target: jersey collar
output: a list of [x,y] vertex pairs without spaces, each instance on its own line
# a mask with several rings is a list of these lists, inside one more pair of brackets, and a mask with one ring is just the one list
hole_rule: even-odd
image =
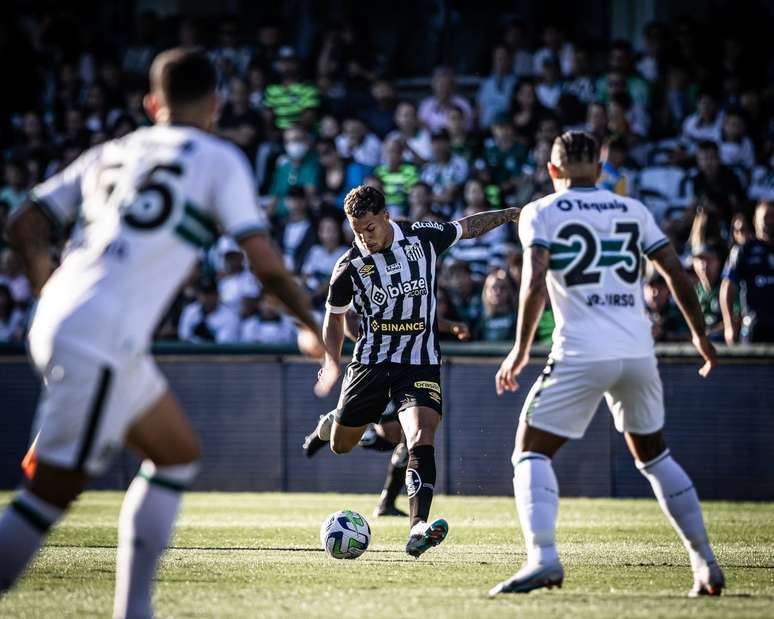
[[[403,233],[401,229],[394,221],[390,220],[389,222],[393,229],[394,236],[391,248],[393,248],[397,246],[399,242],[405,239],[405,235]],[[362,256],[366,256],[371,254],[365,246],[361,243],[359,239],[355,238],[355,243]]]

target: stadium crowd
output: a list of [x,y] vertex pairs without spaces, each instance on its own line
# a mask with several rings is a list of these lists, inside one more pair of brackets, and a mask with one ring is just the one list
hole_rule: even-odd
[[[393,218],[442,221],[488,209],[519,206],[553,191],[546,167],[553,139],[566,129],[585,129],[602,144],[602,187],[644,200],[673,242],[694,279],[710,333],[718,341],[774,341],[774,125],[769,59],[752,59],[748,39],[730,33],[708,54],[698,24],[687,18],[669,24],[654,22],[645,27],[642,50],[623,40],[608,41],[605,51],[585,46],[581,37],[553,23],[536,30],[516,17],[500,23],[490,51],[488,70],[461,80],[449,66],[437,66],[420,94],[383,70],[367,30],[347,19],[324,30],[308,57],[300,58],[282,27],[269,21],[247,35],[238,19],[223,18],[211,34],[193,20],[180,20],[173,37],[162,36],[154,13],[141,14],[132,44],[106,52],[58,33],[49,18],[30,18],[4,31],[2,54],[19,48],[31,51],[35,97],[1,127],[0,225],[23,204],[31,187],[66,166],[90,147],[148,124],[142,105],[148,67],[156,52],[173,44],[206,46],[217,68],[223,104],[216,133],[241,147],[254,169],[258,193],[255,200],[271,224],[271,231],[290,269],[303,281],[321,312],[334,262],[353,238],[342,212],[343,198],[354,185],[370,184],[383,190]],[[223,236],[203,257],[158,329],[158,339],[203,342],[294,343],[295,326],[260,288],[234,241]],[[453,246],[441,263],[440,311],[447,318],[467,323],[475,340],[512,340],[515,327],[521,251],[515,229],[503,227]],[[33,299],[17,255],[0,240],[0,341],[19,341],[23,336]],[[685,341],[689,334],[662,278],[648,271],[643,291],[657,341]],[[721,281],[733,283],[734,315],[723,328]],[[549,307],[540,322],[538,340],[549,342],[554,320]]]

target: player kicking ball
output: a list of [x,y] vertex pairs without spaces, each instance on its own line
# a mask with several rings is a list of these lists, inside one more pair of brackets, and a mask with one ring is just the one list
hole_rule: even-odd
[[[203,249],[216,239],[219,226],[240,242],[256,275],[304,324],[315,344],[323,345],[306,296],[294,282],[265,233],[265,220],[256,207],[256,192],[248,161],[237,147],[211,135],[218,109],[215,70],[204,53],[177,48],[156,56],[150,71],[151,92],[145,99],[146,111],[155,124],[91,149],[65,169],[33,190],[30,202],[9,223],[8,238],[24,259],[28,276],[40,298],[29,334],[29,352],[44,384],[36,415],[37,435],[25,461],[29,480],[0,518],[0,594],[13,586],[43,543],[49,531],[90,479],[102,474],[121,447],[128,446],[145,459],[126,493],[119,518],[114,618],[152,617],[152,585],[158,562],[169,541],[183,492],[195,478],[200,451],[197,437],[149,353],[152,332]],[[77,221],[77,229],[59,268],[53,271],[48,244],[52,228],[65,229]]]
[[694,345],[705,361],[699,375],[706,377],[716,363],[715,350],[706,336],[703,315],[695,293],[676,254],[647,208],[640,202],[594,187],[600,171],[597,142],[587,133],[568,132],[555,139],[548,167],[556,192],[524,207],[519,224],[519,237],[525,250],[515,345],[496,374],[497,395],[518,389],[517,377],[527,362],[536,327],[544,306],[546,283],[557,323],[548,364],[528,394],[520,416],[513,459],[515,501],[527,549],[527,562],[514,576],[491,589],[490,594],[525,593],[538,588],[561,586],[565,574],[555,547],[555,528],[558,506],[558,487],[552,464],[553,455],[569,439],[581,439],[604,395],[618,431],[623,433],[637,467],[650,483],[662,510],[679,535],[688,552],[695,582],[689,596],[720,595],[726,582],[709,543],[696,490],[684,470],[672,458],[663,436],[664,415],[663,394],[648,320],[643,309],[641,276],[642,255],[650,259],[667,282],[690,328]]
[[378,422],[388,403],[393,401],[405,437],[409,455],[406,479],[410,511],[410,529],[406,552],[415,558],[445,540],[449,525],[441,518],[429,519],[436,475],[434,437],[442,412],[436,290],[436,263],[438,256],[461,238],[474,238],[500,225],[518,220],[519,209],[507,209],[476,214],[450,223],[423,222],[398,224],[390,220],[383,193],[371,187],[359,185],[345,197],[344,210],[355,235],[354,245],[338,260],[331,278],[323,329],[323,338],[327,352],[316,390],[317,395],[326,395],[338,378],[341,350],[345,333],[345,316],[351,304],[363,320],[351,362],[346,369],[337,410],[321,418],[317,430],[318,438],[330,442],[333,453],[346,454],[357,445],[369,424]]

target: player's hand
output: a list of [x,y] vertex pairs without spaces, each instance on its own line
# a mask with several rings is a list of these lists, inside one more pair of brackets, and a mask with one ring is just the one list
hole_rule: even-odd
[[520,353],[514,347],[503,361],[495,377],[497,395],[500,396],[507,391],[515,392],[519,388],[516,378],[528,361],[528,353]]
[[339,364],[332,358],[326,355],[325,359],[321,368],[318,373],[318,378],[314,388],[314,392],[316,396],[321,398],[328,395],[338,380],[340,373]]
[[695,347],[704,360],[705,362],[699,370],[699,374],[704,378],[706,378],[710,372],[717,364],[715,347],[706,335],[698,335],[693,337],[692,342]]
[[469,340],[471,336],[470,330],[467,324],[463,322],[455,322],[449,322],[449,329],[450,333],[454,335],[459,341],[464,342]]
[[320,333],[313,331],[308,327],[300,325],[298,329],[297,341],[297,345],[301,353],[308,357],[322,360],[326,352],[325,346]]

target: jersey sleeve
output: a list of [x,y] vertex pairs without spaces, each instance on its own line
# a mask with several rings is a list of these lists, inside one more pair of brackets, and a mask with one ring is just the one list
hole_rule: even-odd
[[744,268],[745,262],[743,259],[744,250],[744,246],[735,245],[731,251],[723,273],[723,278],[731,281],[737,284],[745,278]]
[[89,168],[97,157],[97,149],[91,149],[79,157],[65,168],[50,178],[34,187],[30,193],[30,200],[43,210],[50,219],[60,226],[65,227],[72,223],[76,220],[83,198],[83,180]]
[[668,239],[656,222],[652,214],[649,210],[645,209],[645,216],[643,224],[641,244],[642,253],[648,257],[652,256],[655,252],[670,244]]
[[542,216],[535,203],[532,203],[525,206],[522,210],[519,218],[518,229],[519,240],[523,248],[527,248],[533,246],[539,246],[550,250],[550,243],[547,230]]
[[349,308],[353,298],[354,290],[352,278],[349,272],[350,262],[349,253],[345,253],[337,262],[331,276],[326,305],[326,310],[334,314],[344,314]]
[[214,213],[225,232],[238,241],[257,232],[265,232],[268,228],[268,223],[265,215],[259,208],[257,204],[255,183],[246,158],[241,152],[234,149],[228,148],[218,167],[212,171],[216,174],[213,201]]
[[429,221],[420,221],[411,225],[411,231],[421,238],[426,239],[431,243],[437,255],[439,255],[454,245],[462,237],[462,228],[460,223],[456,221],[441,223]]

